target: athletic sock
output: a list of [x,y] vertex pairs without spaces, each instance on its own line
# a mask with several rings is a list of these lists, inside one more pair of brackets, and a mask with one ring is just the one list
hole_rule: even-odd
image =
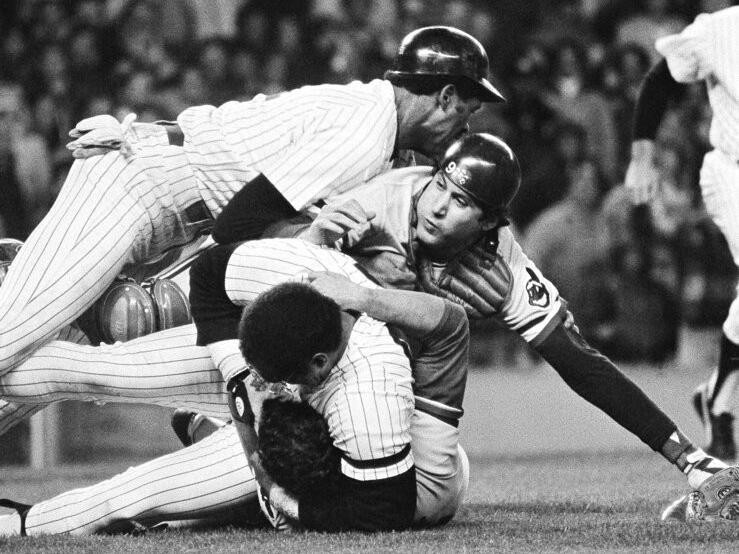
[[686,475],[691,488],[696,489],[712,476],[728,466],[722,461],[707,454],[701,449],[696,447],[679,429],[675,429],[660,450],[661,454],[672,463]]
[[708,408],[710,413],[714,415],[731,412],[733,392],[737,382],[737,375],[731,375],[739,369],[739,346],[733,342],[724,334],[722,334],[720,345],[719,361],[717,370],[711,381],[713,386],[709,388]]

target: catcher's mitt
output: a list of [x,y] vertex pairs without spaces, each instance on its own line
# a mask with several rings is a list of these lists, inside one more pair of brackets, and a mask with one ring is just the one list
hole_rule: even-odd
[[685,516],[688,523],[696,523],[720,521],[739,521],[739,467],[731,466],[715,474],[696,490],[689,494],[688,497]]
[[504,303],[510,295],[513,277],[510,269],[501,257],[479,244],[462,253],[447,266],[438,278],[434,278],[432,262],[423,258],[418,261],[418,281],[424,291],[447,299],[463,306],[470,318],[485,318],[499,313]]

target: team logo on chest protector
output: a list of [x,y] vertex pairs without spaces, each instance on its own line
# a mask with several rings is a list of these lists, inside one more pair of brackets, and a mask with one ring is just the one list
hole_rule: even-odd
[[530,278],[526,285],[526,289],[530,305],[541,307],[545,307],[549,305],[550,299],[549,293],[544,284],[539,279],[532,269],[527,267],[526,270],[530,277]]

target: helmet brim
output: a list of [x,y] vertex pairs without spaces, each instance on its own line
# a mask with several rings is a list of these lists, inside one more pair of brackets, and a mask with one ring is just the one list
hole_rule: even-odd
[[410,71],[387,70],[384,75],[384,79],[394,82],[402,80],[408,80],[426,78],[442,79],[446,77],[454,79],[462,79],[473,84],[475,95],[481,102],[501,103],[506,102],[506,98],[485,78],[481,78],[477,80],[470,77],[451,74],[419,71],[410,72]]
[[477,97],[483,102],[494,102],[499,103],[506,102],[506,98],[485,78],[482,78],[476,82],[480,91],[480,95]]

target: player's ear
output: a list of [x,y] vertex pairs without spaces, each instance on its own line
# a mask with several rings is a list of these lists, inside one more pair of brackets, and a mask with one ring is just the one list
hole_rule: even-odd
[[328,354],[320,352],[313,355],[309,363],[310,374],[316,382],[311,384],[317,384],[323,381],[330,371],[334,364],[334,362]]
[[454,84],[447,84],[439,91],[438,96],[438,103],[445,112],[454,102],[458,95],[457,89]]

